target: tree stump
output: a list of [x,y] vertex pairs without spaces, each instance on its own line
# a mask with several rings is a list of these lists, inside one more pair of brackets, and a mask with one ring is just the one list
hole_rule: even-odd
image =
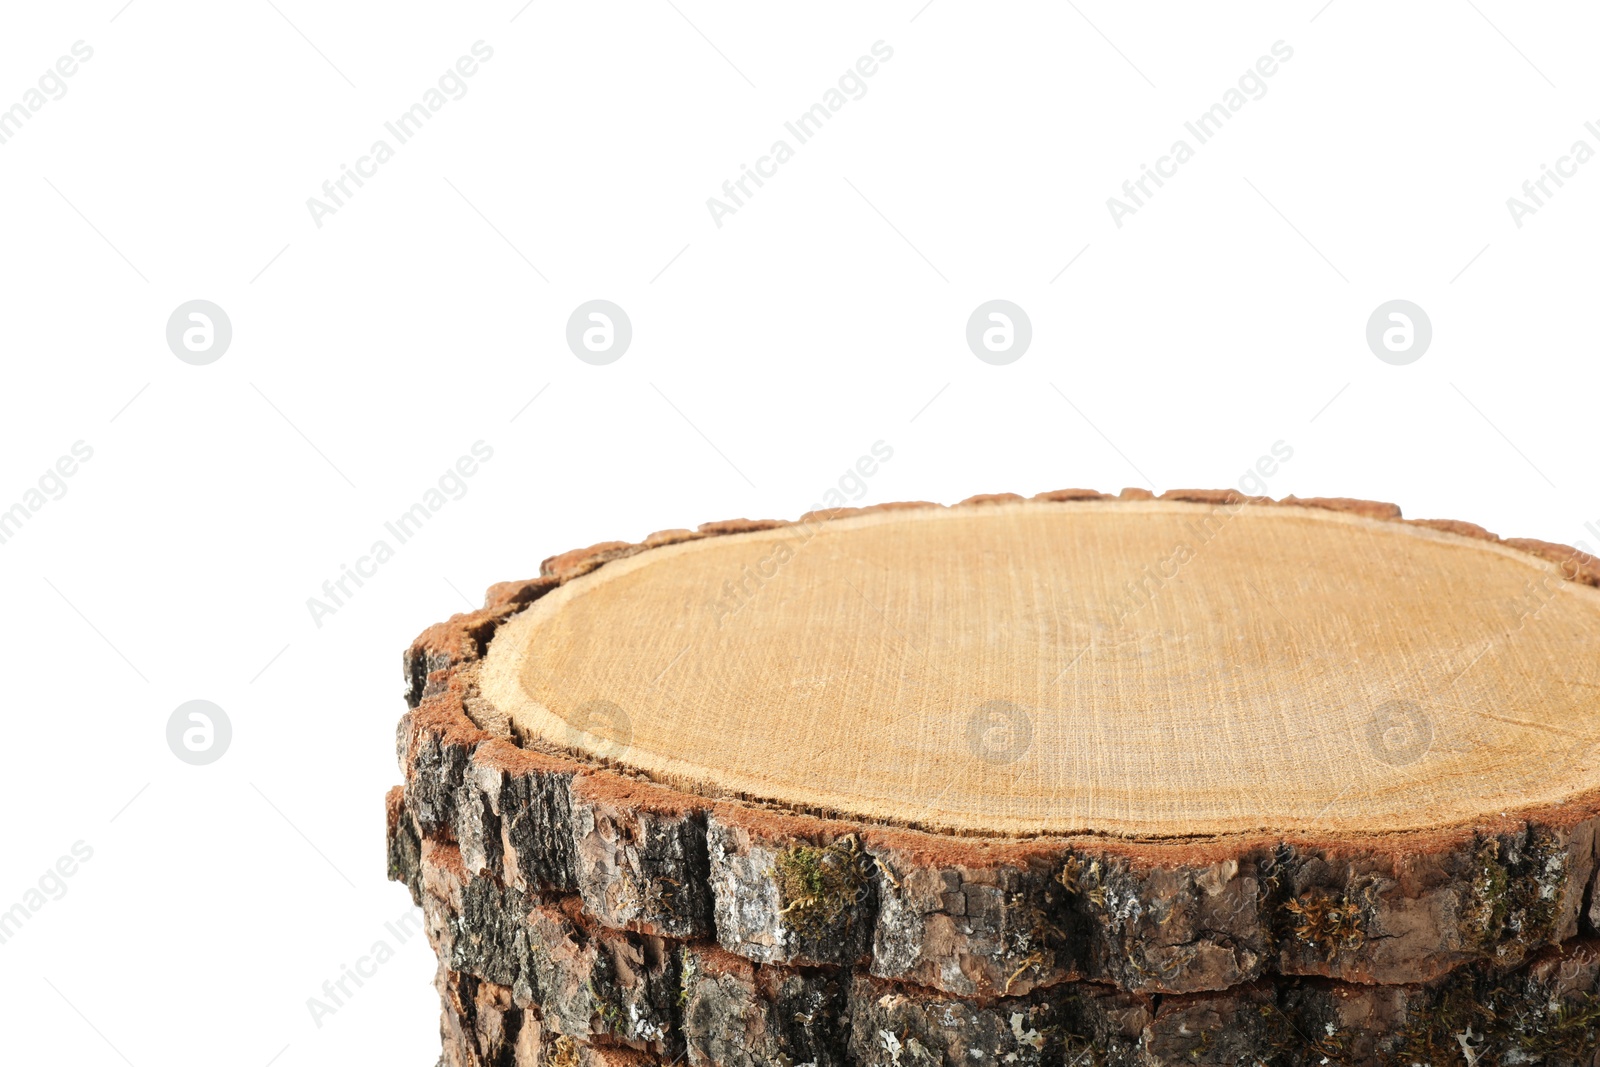
[[1395,506],[1362,501],[1247,498],[1230,491],[1102,494],[1072,489],[1027,500],[1008,495],[813,513],[796,522],[735,520],[552,556],[537,579],[493,586],[483,609],[429,629],[406,655],[409,710],[397,738],[405,784],[389,796],[390,869],[423,907],[441,968],[446,1063],[933,1064],[1596,1064],[1600,1039],[1600,901],[1595,895],[1600,813],[1600,561],[1569,547],[1500,537],[1465,522],[1403,520]]

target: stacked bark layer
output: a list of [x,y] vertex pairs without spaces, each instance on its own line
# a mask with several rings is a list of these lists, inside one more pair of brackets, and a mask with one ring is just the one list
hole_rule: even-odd
[[[446,1063],[540,1065],[672,1063],[750,1065],[1393,1063],[1400,1064],[1600,1064],[1600,902],[1595,896],[1600,797],[1488,821],[1471,829],[1360,840],[1224,839],[1176,842],[964,838],[775,810],[749,801],[688,795],[524,740],[519,746],[475,692],[475,670],[498,624],[562,582],[647,547],[771,525],[727,523],[552,558],[540,579],[494,587],[485,608],[428,630],[406,655],[409,711],[396,738],[406,783],[389,794],[389,874],[410,887],[439,958]],[[1572,580],[1597,584],[1594,560],[1530,542],[1518,547],[1573,564]],[[1318,502],[1392,520],[1381,504]],[[1188,494],[1221,505],[1245,503],[1226,494]]]

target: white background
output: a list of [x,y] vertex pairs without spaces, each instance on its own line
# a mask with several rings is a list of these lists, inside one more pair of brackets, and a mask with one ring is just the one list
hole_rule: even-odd
[[[0,951],[6,1062],[103,1065],[433,1063],[438,1048],[431,954],[416,937],[319,1028],[305,1003],[411,908],[403,888],[384,881],[382,796],[393,782],[401,651],[416,633],[560,550],[724,517],[796,517],[879,439],[894,449],[860,502],[1064,488],[1229,486],[1278,440],[1294,449],[1268,492],[1393,499],[1411,516],[1467,518],[1502,533],[1576,543],[1600,517],[1596,478],[1594,257],[1600,162],[1590,163],[1518,229],[1505,203],[1600,119],[1595,12],[1578,4],[1382,3],[1180,5],[907,3],[773,7],[688,1],[313,5],[303,0],[10,5],[0,37],[0,107],[10,107],[80,39],[94,55],[0,150],[5,377],[0,508],[11,507],[80,439],[94,455],[0,550],[7,659],[0,910],[18,902],[77,840],[94,854]],[[305,604],[480,439],[494,455],[428,526],[318,628]],[[1114,225],[1105,203],[1281,39],[1294,56],[1138,213]],[[716,227],[705,205],[881,39],[894,57],[738,212]],[[494,56],[344,207],[315,226],[306,204],[481,39]],[[633,320],[633,346],[609,367],[581,363],[564,344],[567,316],[592,297],[618,302]],[[967,316],[992,297],[1016,301],[1032,318],[1032,348],[1007,367],[980,363],[964,343]],[[1408,367],[1379,362],[1363,338],[1372,309],[1395,297],[1417,302],[1433,320],[1432,348]],[[218,763],[189,767],[167,750],[167,717],[195,697],[224,707],[235,736]],[[232,347],[208,367],[179,362],[164,340],[172,309],[202,297],[231,316]]]

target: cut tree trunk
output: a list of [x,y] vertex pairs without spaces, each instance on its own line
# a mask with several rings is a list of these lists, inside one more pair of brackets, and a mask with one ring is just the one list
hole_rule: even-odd
[[443,969],[447,1045],[529,1043],[525,1033],[697,1063],[849,1063],[1000,1062],[1011,1053],[1098,1062],[1383,1062],[1449,1038],[1417,1063],[1582,1062],[1600,1024],[1593,951],[1600,786],[1600,562],[1572,548],[1498,537],[1465,522],[1405,522],[1393,506],[1346,500],[1272,501],[1225,492],[1100,495],[1070,490],[1027,501],[1012,496],[812,514],[795,523],[730,521],[552,557],[538,579],[493,587],[484,609],[430,629],[406,655],[409,710],[397,738],[406,785],[390,796],[390,870],[424,907]]

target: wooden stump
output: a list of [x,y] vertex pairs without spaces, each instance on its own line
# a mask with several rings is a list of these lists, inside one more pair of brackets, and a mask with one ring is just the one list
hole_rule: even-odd
[[1336,1062],[1591,1063],[1598,1032],[1595,876],[1600,773],[1600,563],[1580,551],[1448,521],[1404,522],[1394,506],[1347,500],[1271,501],[1225,492],[1064,493],[810,514],[796,523],[731,521],[553,556],[538,579],[494,586],[484,609],[429,629],[406,655],[409,711],[397,738],[406,784],[390,796],[390,869],[424,907],[440,962],[449,1062],[548,1062],[557,1047],[711,1064]]

